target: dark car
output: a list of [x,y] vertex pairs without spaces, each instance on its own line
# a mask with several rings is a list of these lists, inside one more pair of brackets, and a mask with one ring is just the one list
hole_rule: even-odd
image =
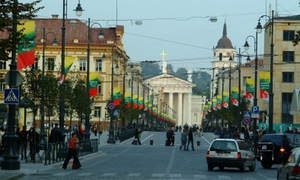
[[300,148],[297,148],[293,149],[291,154],[288,159],[287,163],[281,166],[277,171],[277,180],[300,180]]
[[258,143],[258,151],[259,159],[261,163],[264,168],[271,168],[273,164],[278,164],[285,163],[290,155],[293,148],[291,145],[291,142],[287,136],[288,135],[282,134],[264,134],[260,139]]

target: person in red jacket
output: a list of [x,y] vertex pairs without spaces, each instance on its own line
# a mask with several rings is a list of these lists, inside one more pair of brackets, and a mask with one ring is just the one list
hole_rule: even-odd
[[68,152],[62,168],[65,169],[66,169],[70,159],[73,158],[73,163],[72,168],[74,169],[78,169],[82,166],[81,165],[78,158],[78,145],[79,141],[77,137],[77,135],[76,133],[72,133],[72,138],[69,139],[68,146]]

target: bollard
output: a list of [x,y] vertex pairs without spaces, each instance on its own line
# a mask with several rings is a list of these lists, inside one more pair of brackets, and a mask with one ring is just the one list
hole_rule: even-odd
[[153,145],[153,139],[150,140],[150,145]]
[[200,146],[200,141],[197,141],[197,146]]

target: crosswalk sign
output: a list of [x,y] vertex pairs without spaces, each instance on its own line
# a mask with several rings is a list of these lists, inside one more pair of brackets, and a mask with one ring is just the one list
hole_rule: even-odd
[[5,89],[4,96],[4,103],[7,104],[18,104],[19,102],[19,89]]

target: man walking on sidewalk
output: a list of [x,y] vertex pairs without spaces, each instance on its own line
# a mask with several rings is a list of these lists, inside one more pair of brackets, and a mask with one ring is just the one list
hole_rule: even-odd
[[187,151],[189,148],[189,146],[191,143],[192,151],[194,151],[194,147],[193,134],[193,128],[191,127],[190,126],[188,134],[188,138]]
[[77,135],[76,133],[72,133],[72,138],[69,139],[68,146],[68,152],[62,168],[65,169],[66,169],[70,159],[73,158],[73,162],[72,169],[78,169],[82,166],[81,165],[78,158],[78,145],[79,141],[77,137]]

